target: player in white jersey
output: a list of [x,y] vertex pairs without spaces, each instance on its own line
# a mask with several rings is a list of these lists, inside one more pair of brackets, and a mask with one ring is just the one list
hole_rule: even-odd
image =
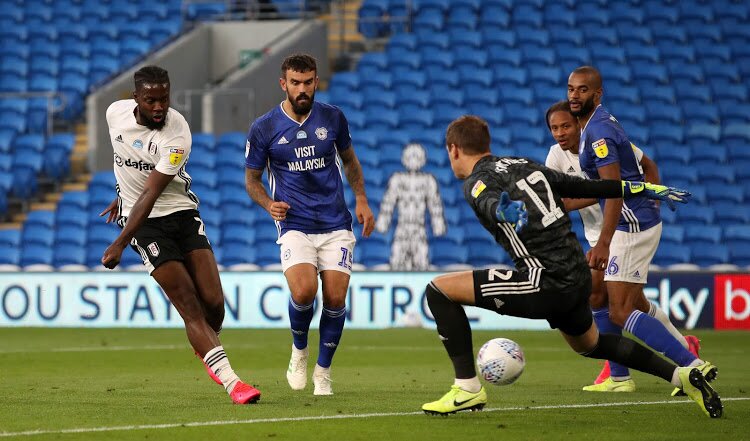
[[[572,113],[568,101],[561,101],[548,108],[546,115],[547,125],[558,144],[552,146],[546,161],[546,166],[565,173],[583,176],[579,161],[579,153],[581,130],[578,120]],[[584,225],[585,235],[592,249],[596,246],[602,227],[602,211],[598,200],[569,200],[564,200],[566,211],[578,210]],[[647,300],[642,289],[634,300],[634,307],[659,321],[671,334],[694,354],[698,356],[699,340],[693,336],[682,336],[669,320],[668,316],[655,305]],[[592,293],[590,299],[590,304],[603,329],[608,325],[601,322],[609,303],[609,299],[604,281],[604,272],[597,268],[592,268]],[[610,365],[607,361],[592,386],[585,386],[584,390],[607,392],[613,391],[624,392],[635,390],[635,383],[629,379],[617,382],[610,381]],[[647,182],[659,183],[658,166],[636,146],[630,143],[637,162],[637,168]],[[615,374],[621,374],[618,367]]]
[[218,336],[224,317],[224,298],[216,262],[197,208],[199,199],[190,190],[191,177],[184,171],[192,143],[190,130],[183,116],[169,107],[170,85],[167,71],[156,66],[145,66],[134,74],[135,88],[132,99],[118,101],[109,106],[106,114],[114,155],[117,197],[101,215],[107,217],[107,222],[116,221],[123,231],[103,253],[102,264],[111,270],[117,266],[128,243],[141,257],[150,274],[159,284],[184,321],[188,340],[214,380],[223,385],[235,404],[255,403],[260,397],[260,391],[241,381],[232,369]]

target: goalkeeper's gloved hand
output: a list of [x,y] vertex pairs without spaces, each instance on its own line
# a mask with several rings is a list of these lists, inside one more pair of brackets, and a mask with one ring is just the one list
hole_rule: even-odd
[[512,200],[507,192],[503,192],[500,197],[495,212],[496,219],[500,222],[509,223],[518,234],[528,222],[528,214],[525,205],[522,201],[518,201]]
[[623,191],[623,199],[635,195],[643,195],[650,199],[665,201],[669,206],[672,211],[676,210],[675,202],[687,203],[692,193],[685,190],[661,185],[642,182],[626,181],[622,181]]

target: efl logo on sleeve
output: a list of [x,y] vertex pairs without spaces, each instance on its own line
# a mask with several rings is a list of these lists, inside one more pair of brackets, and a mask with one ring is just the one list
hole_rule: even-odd
[[750,329],[750,275],[717,275],[715,278],[715,297],[714,320],[716,329]]
[[473,187],[471,191],[471,193],[472,197],[476,199],[486,188],[486,184],[481,180],[478,180]]
[[593,141],[592,147],[597,157],[601,158],[605,158],[608,154],[608,147],[606,143],[606,140],[602,138],[594,142]]
[[184,149],[178,148],[170,148],[170,154],[169,158],[170,162],[173,165],[179,165],[184,155]]

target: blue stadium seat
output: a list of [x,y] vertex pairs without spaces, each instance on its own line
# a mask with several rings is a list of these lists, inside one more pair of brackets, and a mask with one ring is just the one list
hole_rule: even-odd
[[21,243],[21,230],[13,228],[15,229],[0,229],[0,248],[11,247],[19,247]]
[[691,251],[689,246],[665,242],[658,247],[655,255],[653,261],[656,265],[663,266],[667,266],[680,263],[691,263]]
[[[437,84],[430,88],[428,93],[432,99],[431,106],[435,107],[443,105],[449,105],[457,107],[463,106],[465,99],[464,89],[451,88],[441,84]],[[428,105],[423,107],[429,107]]]
[[479,19],[476,13],[472,11],[452,6],[446,22],[447,28],[452,29],[462,29],[468,31],[478,29]]
[[71,224],[59,224],[55,231],[55,243],[59,245],[62,244],[66,244],[79,247],[84,248],[88,240],[88,236],[86,226]]
[[483,68],[488,65],[489,58],[487,51],[478,49],[466,48],[454,48],[454,62],[458,67],[459,69],[466,68],[474,68],[478,70]]
[[674,225],[665,225],[662,231],[661,239],[661,243],[665,243],[682,244],[685,238],[685,230],[683,227]]
[[91,244],[97,243],[105,247],[115,240],[119,234],[120,230],[118,227],[112,224],[106,224],[102,222],[89,225],[88,234],[88,243]]
[[479,17],[479,25],[481,30],[495,30],[508,29],[511,20],[510,15],[507,9],[499,5],[489,5],[485,4],[482,8],[482,12]]
[[367,38],[375,38],[387,35],[388,29],[383,20],[383,17],[387,10],[388,0],[368,0],[363,2],[358,12],[358,29],[360,33]]
[[382,242],[370,241],[362,241],[357,247],[358,260],[365,266],[370,267],[377,265],[383,265],[389,263],[391,251],[390,246]]
[[20,260],[19,262],[20,266],[37,265],[52,265],[53,261],[53,249],[46,245],[41,245],[37,243],[30,243],[22,245]]
[[733,264],[740,266],[750,266],[750,247],[748,247],[746,243],[733,243],[729,244],[730,260]]
[[[57,267],[68,265],[86,265],[86,248],[80,245],[66,244],[61,244],[54,247],[52,264]],[[123,254],[131,252],[128,249]]]
[[712,246],[708,246],[698,243],[690,243],[691,253],[691,262],[702,267],[707,267],[713,265],[729,263],[731,262],[730,257],[730,253],[728,248],[720,245]]
[[528,83],[527,82],[528,73],[525,68],[503,67],[502,68],[494,67],[494,81],[500,84],[511,83],[520,86],[526,87]]
[[713,203],[712,206],[715,212],[715,218],[717,223],[730,224],[735,223],[746,224],[750,223],[750,213],[744,205],[739,205],[733,202],[729,202],[719,201],[720,202]]
[[[457,71],[453,69],[448,69],[453,66],[439,66],[433,65],[427,67],[425,70],[429,84],[455,88],[460,84],[460,78]],[[453,54],[446,53],[445,55],[449,55],[452,61],[453,59]]]
[[413,51],[418,49],[418,41],[416,35],[407,33],[400,33],[392,36],[389,40],[386,47],[389,52],[392,49],[399,48],[404,50]]
[[428,70],[431,68],[438,68],[447,73],[452,73],[451,69],[455,64],[454,54],[451,52],[433,47],[420,47],[418,50],[422,60],[426,60],[428,62],[423,63],[423,68]]
[[[500,47],[507,49],[515,48],[517,44],[516,34],[512,30],[502,29],[489,29],[485,28],[480,30],[485,47]],[[486,14],[482,14],[483,17]]]
[[[88,208],[83,208],[70,204],[59,204],[55,214],[56,225],[69,225],[75,227],[87,228],[89,221]],[[105,219],[97,218],[97,222],[103,221]],[[102,207],[102,209],[106,208],[106,205]]]
[[453,264],[466,263],[468,259],[468,251],[463,245],[457,244],[451,239],[445,238],[431,238],[429,245],[430,263],[439,266],[444,266]]
[[556,3],[552,3],[545,5],[543,18],[545,25],[549,26],[552,25],[560,25],[569,28],[573,28],[577,21],[576,12]]

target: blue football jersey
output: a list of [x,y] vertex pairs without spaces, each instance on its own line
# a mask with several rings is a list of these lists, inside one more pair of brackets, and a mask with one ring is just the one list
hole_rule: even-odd
[[[598,167],[602,167],[613,163],[619,163],[622,180],[640,181],[644,180],[641,167],[634,152],[633,146],[619,123],[603,106],[598,105],[582,132],[579,150],[579,160],[582,171],[589,179],[599,179]],[[628,232],[637,232],[646,230],[661,222],[659,209],[653,201],[643,196],[637,196],[624,201],[620,220],[616,229]],[[602,207],[605,202],[601,200]]]
[[343,189],[342,168],[336,152],[351,148],[351,139],[346,118],[339,108],[324,103],[314,102],[308,117],[300,124],[286,114],[281,104],[256,120],[252,125],[247,138],[245,160],[246,168],[267,169],[271,196],[276,201],[284,201],[290,205],[285,221],[276,222],[281,236],[287,231],[294,230],[310,234],[319,234],[343,229],[352,230],[352,218],[345,201]]

